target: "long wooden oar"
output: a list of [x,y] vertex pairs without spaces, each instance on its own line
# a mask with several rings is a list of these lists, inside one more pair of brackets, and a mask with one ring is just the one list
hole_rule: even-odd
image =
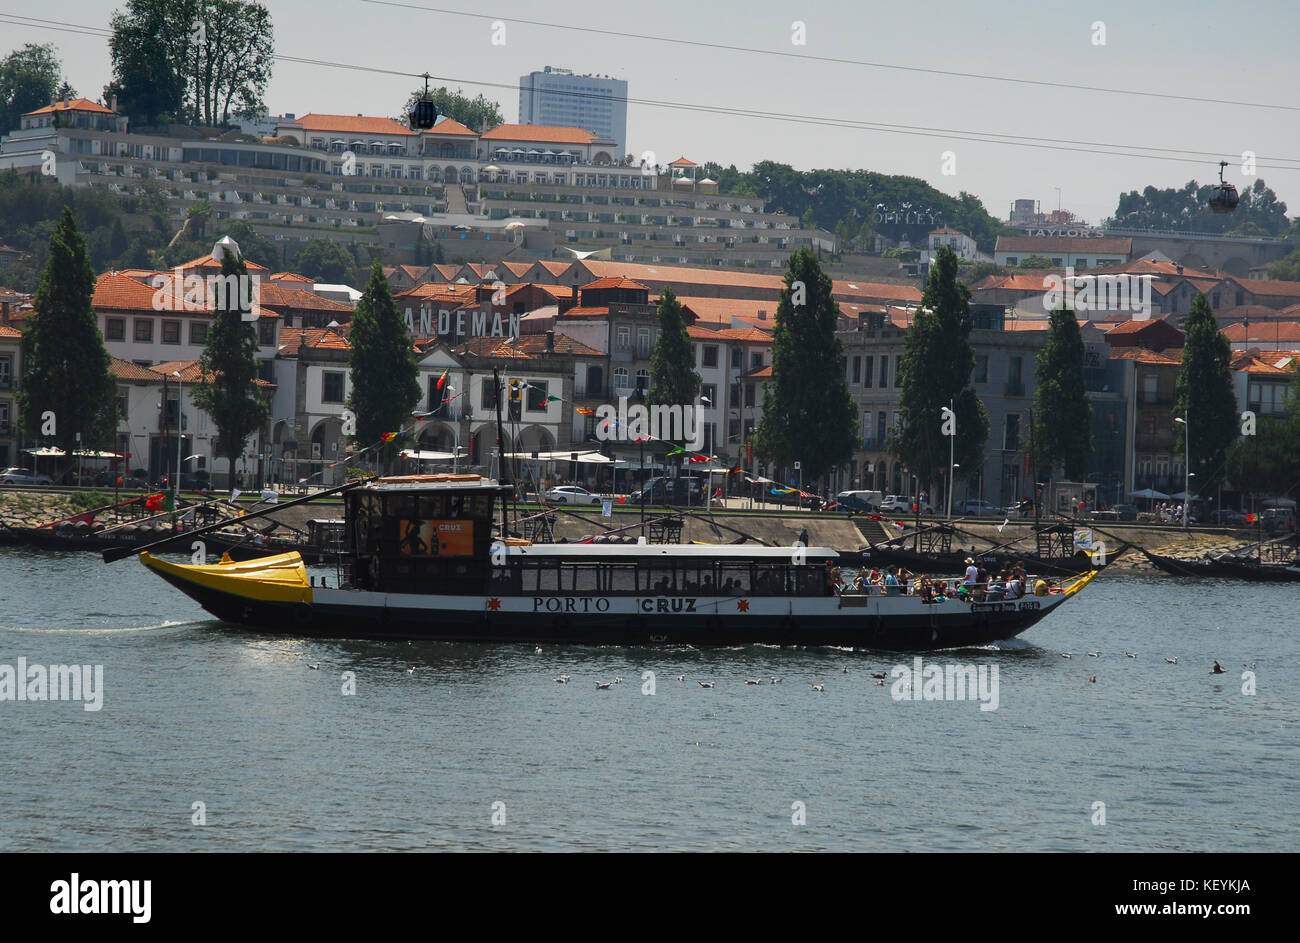
[[[107,549],[102,553],[103,560],[108,564],[129,556],[184,539],[191,539],[228,526],[234,522],[225,520],[164,538],[139,547],[115,547]],[[246,514],[237,520],[241,522],[325,497],[357,487],[370,479],[366,478],[352,481],[344,485],[281,504],[277,503],[262,510]]]

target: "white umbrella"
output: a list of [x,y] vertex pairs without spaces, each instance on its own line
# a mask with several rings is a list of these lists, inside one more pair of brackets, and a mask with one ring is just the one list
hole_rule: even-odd
[[1162,500],[1169,499],[1171,496],[1162,492],[1149,488],[1129,492],[1129,496],[1132,497],[1156,500]]

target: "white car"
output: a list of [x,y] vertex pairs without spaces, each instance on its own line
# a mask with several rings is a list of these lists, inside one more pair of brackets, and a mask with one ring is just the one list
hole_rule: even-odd
[[594,494],[579,486],[559,486],[547,490],[544,494],[544,498],[548,503],[561,504],[586,505],[600,506],[604,500],[600,495]]
[[[880,505],[881,512],[898,513],[913,513],[912,502],[908,496],[898,495],[888,495]],[[925,514],[933,514],[933,507],[928,503],[921,503],[921,512]]]

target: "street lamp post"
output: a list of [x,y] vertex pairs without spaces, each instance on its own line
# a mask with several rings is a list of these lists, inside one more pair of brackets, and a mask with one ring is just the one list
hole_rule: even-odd
[[947,519],[951,521],[953,477],[953,472],[956,466],[955,459],[955,441],[956,433],[955,410],[955,402],[950,399],[950,405],[946,408],[941,408],[941,433],[949,437],[950,443],[950,461],[947,487]]
[[1183,507],[1183,521],[1184,529],[1188,530],[1188,509],[1191,471],[1190,473],[1190,428],[1186,418],[1175,417],[1174,422],[1184,424],[1185,454],[1185,481]]

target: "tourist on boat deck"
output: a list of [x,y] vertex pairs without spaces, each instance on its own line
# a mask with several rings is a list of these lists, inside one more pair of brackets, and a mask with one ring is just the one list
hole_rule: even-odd
[[868,595],[884,595],[884,582],[882,574],[879,570],[872,570],[867,582]]
[[832,566],[829,571],[828,578],[830,595],[840,595],[845,588],[845,584],[842,579],[840,570],[837,566]]
[[887,574],[884,580],[885,592],[887,596],[895,596],[900,595],[900,586],[899,581],[896,575],[896,568],[892,566],[887,568]]
[[861,593],[865,593],[867,590],[867,582],[862,572],[860,572],[854,580],[853,587],[854,592]]
[[968,557],[964,560],[967,565],[963,583],[968,589],[978,582],[978,578],[979,570],[972,557]]

